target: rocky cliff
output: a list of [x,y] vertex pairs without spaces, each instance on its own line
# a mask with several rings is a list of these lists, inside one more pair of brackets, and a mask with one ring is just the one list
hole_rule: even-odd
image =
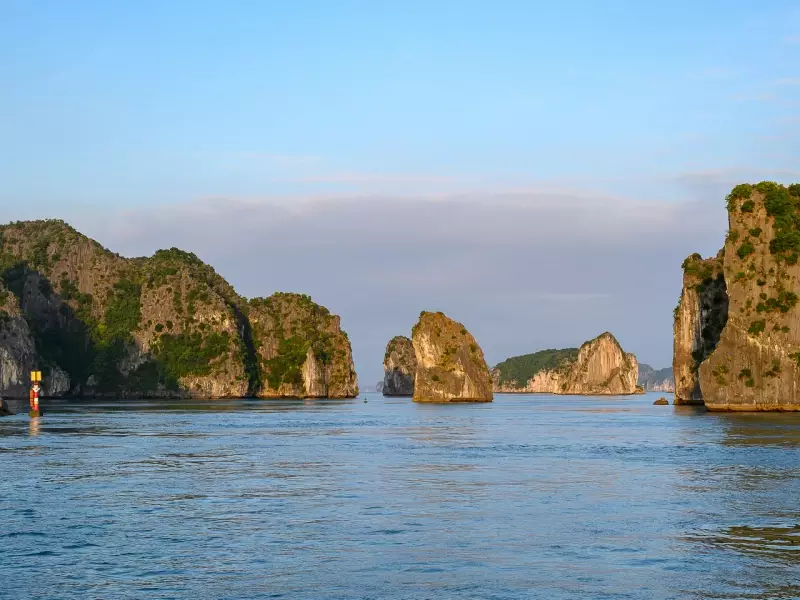
[[533,354],[510,358],[496,366],[492,371],[494,390],[498,392],[566,394],[605,395],[633,394],[642,391],[637,387],[638,365],[635,355],[624,352],[613,334],[606,332],[596,338],[586,342],[578,349],[572,348],[561,350],[545,350]]
[[0,283],[0,389],[3,395],[15,397],[25,397],[28,393],[30,371],[34,369],[36,356],[34,342],[27,323],[20,310],[17,298],[7,290],[5,286]]
[[258,393],[267,377],[256,351],[249,313],[251,305],[211,268],[194,255],[175,248],[156,252],[152,257],[127,259],[109,251],[62,222],[56,220],[14,223],[0,227],[0,278],[19,303],[35,345],[35,364],[44,371],[46,395],[64,394],[93,397],[242,397]]
[[416,402],[490,402],[493,398],[491,377],[481,349],[473,337],[462,324],[448,318],[442,313],[421,312],[419,321],[412,330],[412,342],[417,362],[413,399]]
[[387,345],[384,357],[384,379],[381,391],[386,396],[414,396],[414,384],[417,368],[417,360],[412,342],[409,338],[401,336],[395,336]]
[[672,368],[666,368],[657,370],[646,364],[639,363],[638,380],[638,385],[643,388],[645,392],[649,392],[656,391],[670,393],[674,393],[674,380]]
[[313,302],[307,295],[277,293],[265,299],[259,298],[249,301],[249,313],[252,326],[254,344],[263,375],[256,395],[262,397],[319,397],[340,398],[357,396],[359,391],[356,374],[353,367],[351,348],[347,334],[341,330],[339,317],[331,314],[327,309]]
[[[783,186],[770,181],[754,185],[738,185],[727,198],[729,228],[724,245],[713,266],[713,274],[686,272],[712,263],[694,255],[684,263],[684,284],[680,302],[676,310],[674,365],[679,368],[688,385],[684,388],[676,370],[676,401],[703,402],[710,410],[800,410],[800,308],[798,304],[798,279],[800,275],[800,185]],[[726,298],[708,302],[709,280],[716,287],[715,298],[723,292]],[[709,331],[705,323],[722,324],[718,336],[715,330]]]
[[679,303],[674,312],[674,339],[673,370],[675,382],[675,404],[703,404],[698,371],[699,364],[705,360],[717,344],[728,317],[728,303],[722,256],[705,260],[698,254],[694,254],[683,261],[683,286]]

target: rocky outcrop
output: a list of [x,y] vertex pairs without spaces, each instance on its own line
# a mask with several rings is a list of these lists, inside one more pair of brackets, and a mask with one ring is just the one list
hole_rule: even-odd
[[493,400],[491,377],[481,349],[473,337],[462,324],[448,318],[442,313],[421,312],[419,321],[412,330],[412,341],[417,363],[413,398],[414,402],[489,402]]
[[674,380],[672,368],[667,368],[656,370],[650,366],[645,364],[639,363],[638,369],[638,385],[643,388],[645,392],[655,392],[653,391],[674,393]]
[[384,357],[384,379],[381,392],[386,396],[414,396],[414,384],[417,368],[417,360],[412,342],[409,338],[401,336],[395,336],[387,345]]
[[35,344],[27,323],[20,310],[17,298],[4,286],[0,283],[0,392],[3,396],[20,398],[27,397],[30,384],[30,372],[37,367]]
[[339,317],[331,314],[327,309],[313,302],[307,295],[278,293],[266,299],[259,298],[249,301],[249,311],[254,343],[262,376],[256,395],[260,397],[307,397],[334,398],[355,397],[359,393],[357,378],[353,365],[350,342],[345,332],[341,330]]
[[[756,185],[743,184],[734,188],[727,198],[729,228],[724,246],[716,260],[725,286],[725,302],[704,302],[709,276],[703,279],[698,290],[698,276],[686,277],[687,266],[709,264],[695,255],[684,266],[684,287],[676,317],[674,361],[693,385],[691,399],[695,402],[703,402],[709,410],[762,411],[800,410],[800,310],[797,291],[800,272],[800,185],[785,187],[772,182],[763,182]],[[708,313],[706,320],[723,324],[717,337],[695,322],[703,319],[703,311]],[[680,391],[682,402],[689,394],[689,390],[682,390],[676,369],[676,402]],[[688,357],[689,348],[698,348],[704,352]]]
[[698,367],[709,355],[717,344],[728,317],[728,299],[723,271],[723,259],[721,255],[715,258],[705,260],[698,254],[694,254],[683,261],[683,286],[679,303],[674,312],[674,338],[673,369],[675,384],[675,404],[703,404],[702,393],[698,372]]
[[624,352],[615,337],[608,331],[595,338],[586,342],[578,349],[570,348],[562,350],[545,350],[533,354],[510,358],[496,366],[492,371],[494,390],[498,392],[594,395],[619,395],[641,393],[637,385],[638,365],[635,355]]
[[[93,397],[243,397],[262,393],[267,376],[263,363],[264,353],[257,354],[249,305],[216,271],[193,254],[175,248],[159,251],[149,258],[127,259],[111,252],[59,220],[14,223],[0,227],[0,278],[17,299],[35,344],[36,361],[44,373],[44,395],[66,395]],[[308,381],[310,393],[323,394],[333,369],[324,355],[301,361],[299,380]],[[333,329],[328,321],[319,321],[321,329],[312,335],[322,338],[338,326],[338,318]],[[257,306],[253,307],[257,320],[264,321]],[[353,369],[347,345],[348,374]]]

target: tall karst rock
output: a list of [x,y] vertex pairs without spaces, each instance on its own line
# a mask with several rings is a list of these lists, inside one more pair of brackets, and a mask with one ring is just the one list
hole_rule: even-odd
[[315,397],[344,398],[358,395],[358,383],[352,360],[351,346],[347,334],[340,328],[340,318],[314,302],[306,295],[278,293],[265,299],[257,298],[249,302],[250,323],[252,323],[254,344],[263,376],[257,394],[261,397]]
[[[713,264],[694,255],[684,265],[684,288],[676,312],[674,358],[676,381],[676,402],[703,402],[709,410],[768,411],[800,410],[800,308],[798,302],[800,271],[800,185],[783,186],[770,181],[754,185],[742,184],[733,189],[727,198],[729,228],[724,247]],[[713,301],[724,288],[726,300]],[[695,267],[706,269],[700,273],[686,273]],[[717,287],[709,302],[709,288]],[[678,367],[687,385],[682,387]],[[722,323],[718,337],[715,331]]]
[[26,321],[22,315],[17,298],[7,290],[5,286],[0,283],[0,389],[3,395],[18,397],[23,397],[27,395],[29,386],[29,372],[35,368],[36,358],[34,341]]
[[401,336],[395,336],[387,345],[384,357],[384,380],[381,390],[384,396],[414,396],[414,384],[417,368],[417,361],[412,342],[409,338]]
[[257,393],[264,377],[255,348],[247,300],[239,296],[225,280],[193,254],[175,248],[157,251],[152,257],[131,259],[120,257],[58,220],[15,223],[0,227],[0,277],[19,302],[35,344],[35,363],[45,371],[45,393],[92,397],[243,397]]
[[703,397],[699,381],[698,365],[706,359],[716,346],[728,318],[728,299],[723,271],[723,256],[703,260],[699,254],[693,254],[683,262],[683,286],[679,303],[674,312],[674,337],[673,370],[675,382],[675,404],[703,404]]
[[441,313],[422,312],[419,320],[412,330],[412,342],[417,361],[413,400],[417,402],[489,402],[493,400],[492,383],[490,374],[481,349],[473,337],[462,324],[452,320]]
[[565,394],[574,395],[621,395],[638,393],[642,391],[637,385],[638,375],[638,365],[636,357],[632,354],[624,352],[616,338],[608,331],[595,338],[586,342],[579,348],[570,348],[558,350],[544,350],[536,353],[510,358],[498,364],[492,371],[494,390],[498,392]]

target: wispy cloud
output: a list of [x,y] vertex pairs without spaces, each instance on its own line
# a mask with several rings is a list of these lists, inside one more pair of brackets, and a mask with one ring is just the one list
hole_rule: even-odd
[[466,182],[468,178],[443,175],[384,173],[334,172],[285,179],[282,181],[313,183],[364,184],[411,184]]
[[789,44],[800,44],[800,35],[789,35],[784,38],[785,42]]
[[[280,198],[213,199],[90,218],[85,215],[73,224],[125,255],[147,255],[160,247],[181,246],[200,255],[247,296],[267,295],[277,290],[307,293],[339,315],[350,336],[360,375],[368,382],[379,379],[384,346],[390,337],[407,332],[421,309],[443,310],[461,321],[477,336],[490,362],[546,347],[567,347],[610,329],[628,350],[639,353],[644,362],[668,364],[671,348],[671,310],[680,289],[680,261],[695,250],[707,255],[717,251],[725,230],[724,190],[715,194],[712,202],[656,202],[630,197],[553,190],[544,191],[480,192],[423,197],[418,194],[300,196]],[[725,169],[683,173],[673,177],[694,183],[734,177]]]
[[783,77],[775,80],[774,84],[781,86],[796,86],[800,85],[800,77]]

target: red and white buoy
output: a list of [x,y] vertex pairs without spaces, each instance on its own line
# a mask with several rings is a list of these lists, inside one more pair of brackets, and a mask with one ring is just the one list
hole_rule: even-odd
[[31,417],[38,417],[42,415],[39,407],[39,400],[41,388],[40,384],[42,377],[41,371],[33,371],[31,374],[31,379],[32,385],[29,396],[31,409],[30,414]]

